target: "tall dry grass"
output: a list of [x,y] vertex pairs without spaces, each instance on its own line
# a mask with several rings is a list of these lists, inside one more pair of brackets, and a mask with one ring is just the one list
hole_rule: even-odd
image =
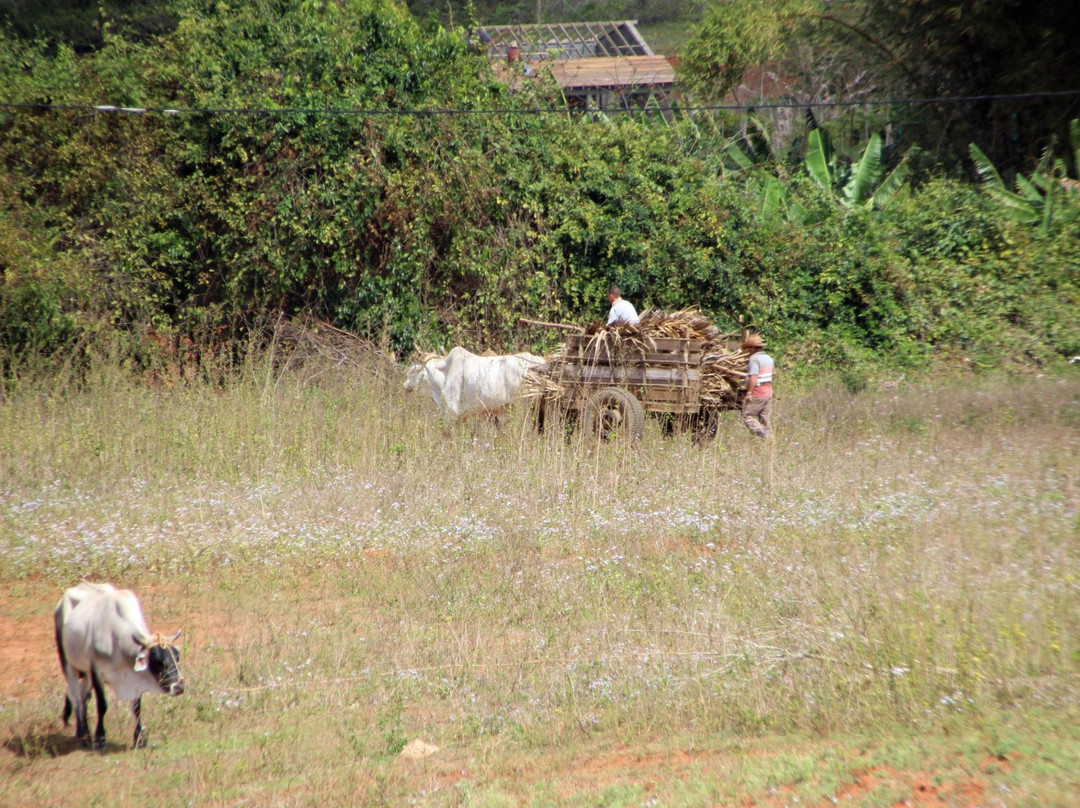
[[[373,360],[362,368],[315,376],[257,365],[217,386],[150,387],[119,372],[103,374],[85,391],[56,393],[41,384],[0,404],[0,579],[14,592],[55,592],[87,575],[140,590],[153,625],[187,628],[184,663],[192,685],[183,699],[149,701],[145,709],[177,791],[204,803],[293,792],[299,805],[317,797],[362,804],[394,793],[385,766],[410,738],[421,737],[476,763],[511,753],[566,754],[589,739],[691,745],[757,733],[864,731],[887,726],[934,730],[952,721],[984,721],[1008,708],[1076,716],[1080,636],[1080,380],[980,378],[872,389],[854,396],[833,385],[781,391],[775,444],[754,441],[731,413],[715,441],[702,448],[651,423],[640,446],[594,449],[575,436],[535,435],[524,411],[503,427],[440,423],[430,402],[404,394],[399,369]],[[43,754],[63,743],[53,734],[61,683],[54,690],[11,701],[0,715],[0,731]],[[0,797],[27,796],[27,781],[0,785]],[[110,737],[123,739],[122,719],[110,713]]]

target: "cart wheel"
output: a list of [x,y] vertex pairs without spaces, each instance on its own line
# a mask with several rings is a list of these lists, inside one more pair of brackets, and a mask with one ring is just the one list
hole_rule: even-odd
[[582,426],[585,433],[603,441],[622,439],[637,441],[643,436],[645,415],[640,402],[629,392],[621,388],[609,387],[597,391],[590,396],[583,411],[583,419]]

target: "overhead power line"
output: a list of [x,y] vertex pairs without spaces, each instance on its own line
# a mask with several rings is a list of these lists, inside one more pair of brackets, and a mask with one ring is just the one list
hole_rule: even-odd
[[600,112],[607,114],[637,114],[643,112],[679,113],[713,111],[744,112],[773,109],[838,108],[913,105],[930,105],[993,101],[1043,100],[1080,97],[1080,89],[1064,91],[915,98],[870,99],[839,101],[769,102],[743,104],[675,105],[658,103],[641,108],[620,107],[579,109],[565,107],[468,109],[454,108],[404,108],[400,109],[324,108],[211,107],[201,108],[132,107],[105,104],[63,104],[0,102],[0,110],[45,112],[64,111],[117,114],[158,114],[168,116],[195,115],[280,116],[298,115],[376,117],[414,116],[419,117],[487,115],[537,115]]

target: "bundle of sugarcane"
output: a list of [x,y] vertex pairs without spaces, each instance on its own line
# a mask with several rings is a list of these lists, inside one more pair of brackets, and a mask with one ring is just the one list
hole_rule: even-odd
[[701,402],[703,406],[718,409],[729,409],[738,406],[739,395],[746,373],[748,355],[741,350],[731,353],[705,355],[700,367],[701,393]]
[[721,335],[704,345],[702,362],[700,367],[701,379],[701,400],[703,406],[721,409],[730,409],[738,406],[740,392],[745,380],[749,357],[749,353],[740,347],[732,349],[728,346],[738,340],[738,335]]
[[[599,363],[601,358],[636,363],[644,354],[655,350],[655,339],[690,339],[702,342],[701,385],[702,404],[707,407],[727,409],[737,406],[738,395],[746,374],[748,354],[740,348],[732,350],[728,346],[739,342],[739,335],[720,332],[697,308],[671,312],[655,309],[643,311],[637,324],[618,322],[608,325],[602,321],[594,322],[583,331],[589,338],[583,359],[588,362],[590,358]],[[524,385],[525,396],[535,398],[557,398],[565,392],[565,386],[560,382],[568,348],[566,343],[547,359],[546,367],[530,374]]]
[[670,313],[656,309],[648,309],[640,316],[638,327],[648,336],[654,338],[669,338],[698,340],[707,343],[722,336],[719,330],[699,310],[691,308]]
[[607,326],[604,321],[596,321],[585,328],[585,333],[591,337],[604,332],[613,332],[621,337],[660,338],[682,338],[708,341],[720,336],[720,332],[700,310],[692,308],[673,312],[656,309],[647,309],[639,316],[639,322],[634,325],[620,320]]
[[667,312],[657,309],[647,309],[641,315],[637,324],[619,321],[607,326],[603,321],[598,321],[585,329],[586,335],[590,336],[589,350],[595,357],[605,353],[613,357],[623,357],[632,360],[647,352],[655,350],[655,339],[689,339],[708,343],[727,338],[698,309],[687,309],[674,312]]
[[545,358],[545,364],[537,368],[530,369],[522,383],[520,390],[523,397],[527,399],[558,399],[564,392],[564,386],[559,382],[566,355],[566,345],[565,343]]

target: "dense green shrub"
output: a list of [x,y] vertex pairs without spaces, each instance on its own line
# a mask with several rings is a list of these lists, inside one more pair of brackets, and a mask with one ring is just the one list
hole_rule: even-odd
[[[586,323],[605,314],[604,288],[618,282],[638,307],[702,307],[727,329],[744,321],[768,330],[776,346],[808,362],[921,364],[934,352],[964,356],[981,365],[1009,359],[1039,362],[1079,350],[1076,211],[1071,207],[1046,237],[1001,220],[973,188],[935,181],[880,211],[845,209],[802,176],[783,177],[786,193],[808,214],[798,221],[762,214],[760,171],[733,175],[723,168],[723,142],[702,126],[617,116],[600,122],[548,110],[561,104],[557,87],[537,78],[510,94],[457,32],[421,27],[392,0],[241,4],[183,0],[175,31],[155,42],[134,43],[107,35],[101,48],[86,56],[43,43],[0,42],[0,83],[9,102],[55,106],[0,111],[0,258],[4,271],[0,325],[6,355],[62,349],[85,323],[105,320],[121,333],[227,337],[276,314],[310,313],[408,351],[414,343],[547,347],[555,335],[520,328],[518,317]],[[102,104],[182,110],[179,114],[98,114],[80,105]]]

